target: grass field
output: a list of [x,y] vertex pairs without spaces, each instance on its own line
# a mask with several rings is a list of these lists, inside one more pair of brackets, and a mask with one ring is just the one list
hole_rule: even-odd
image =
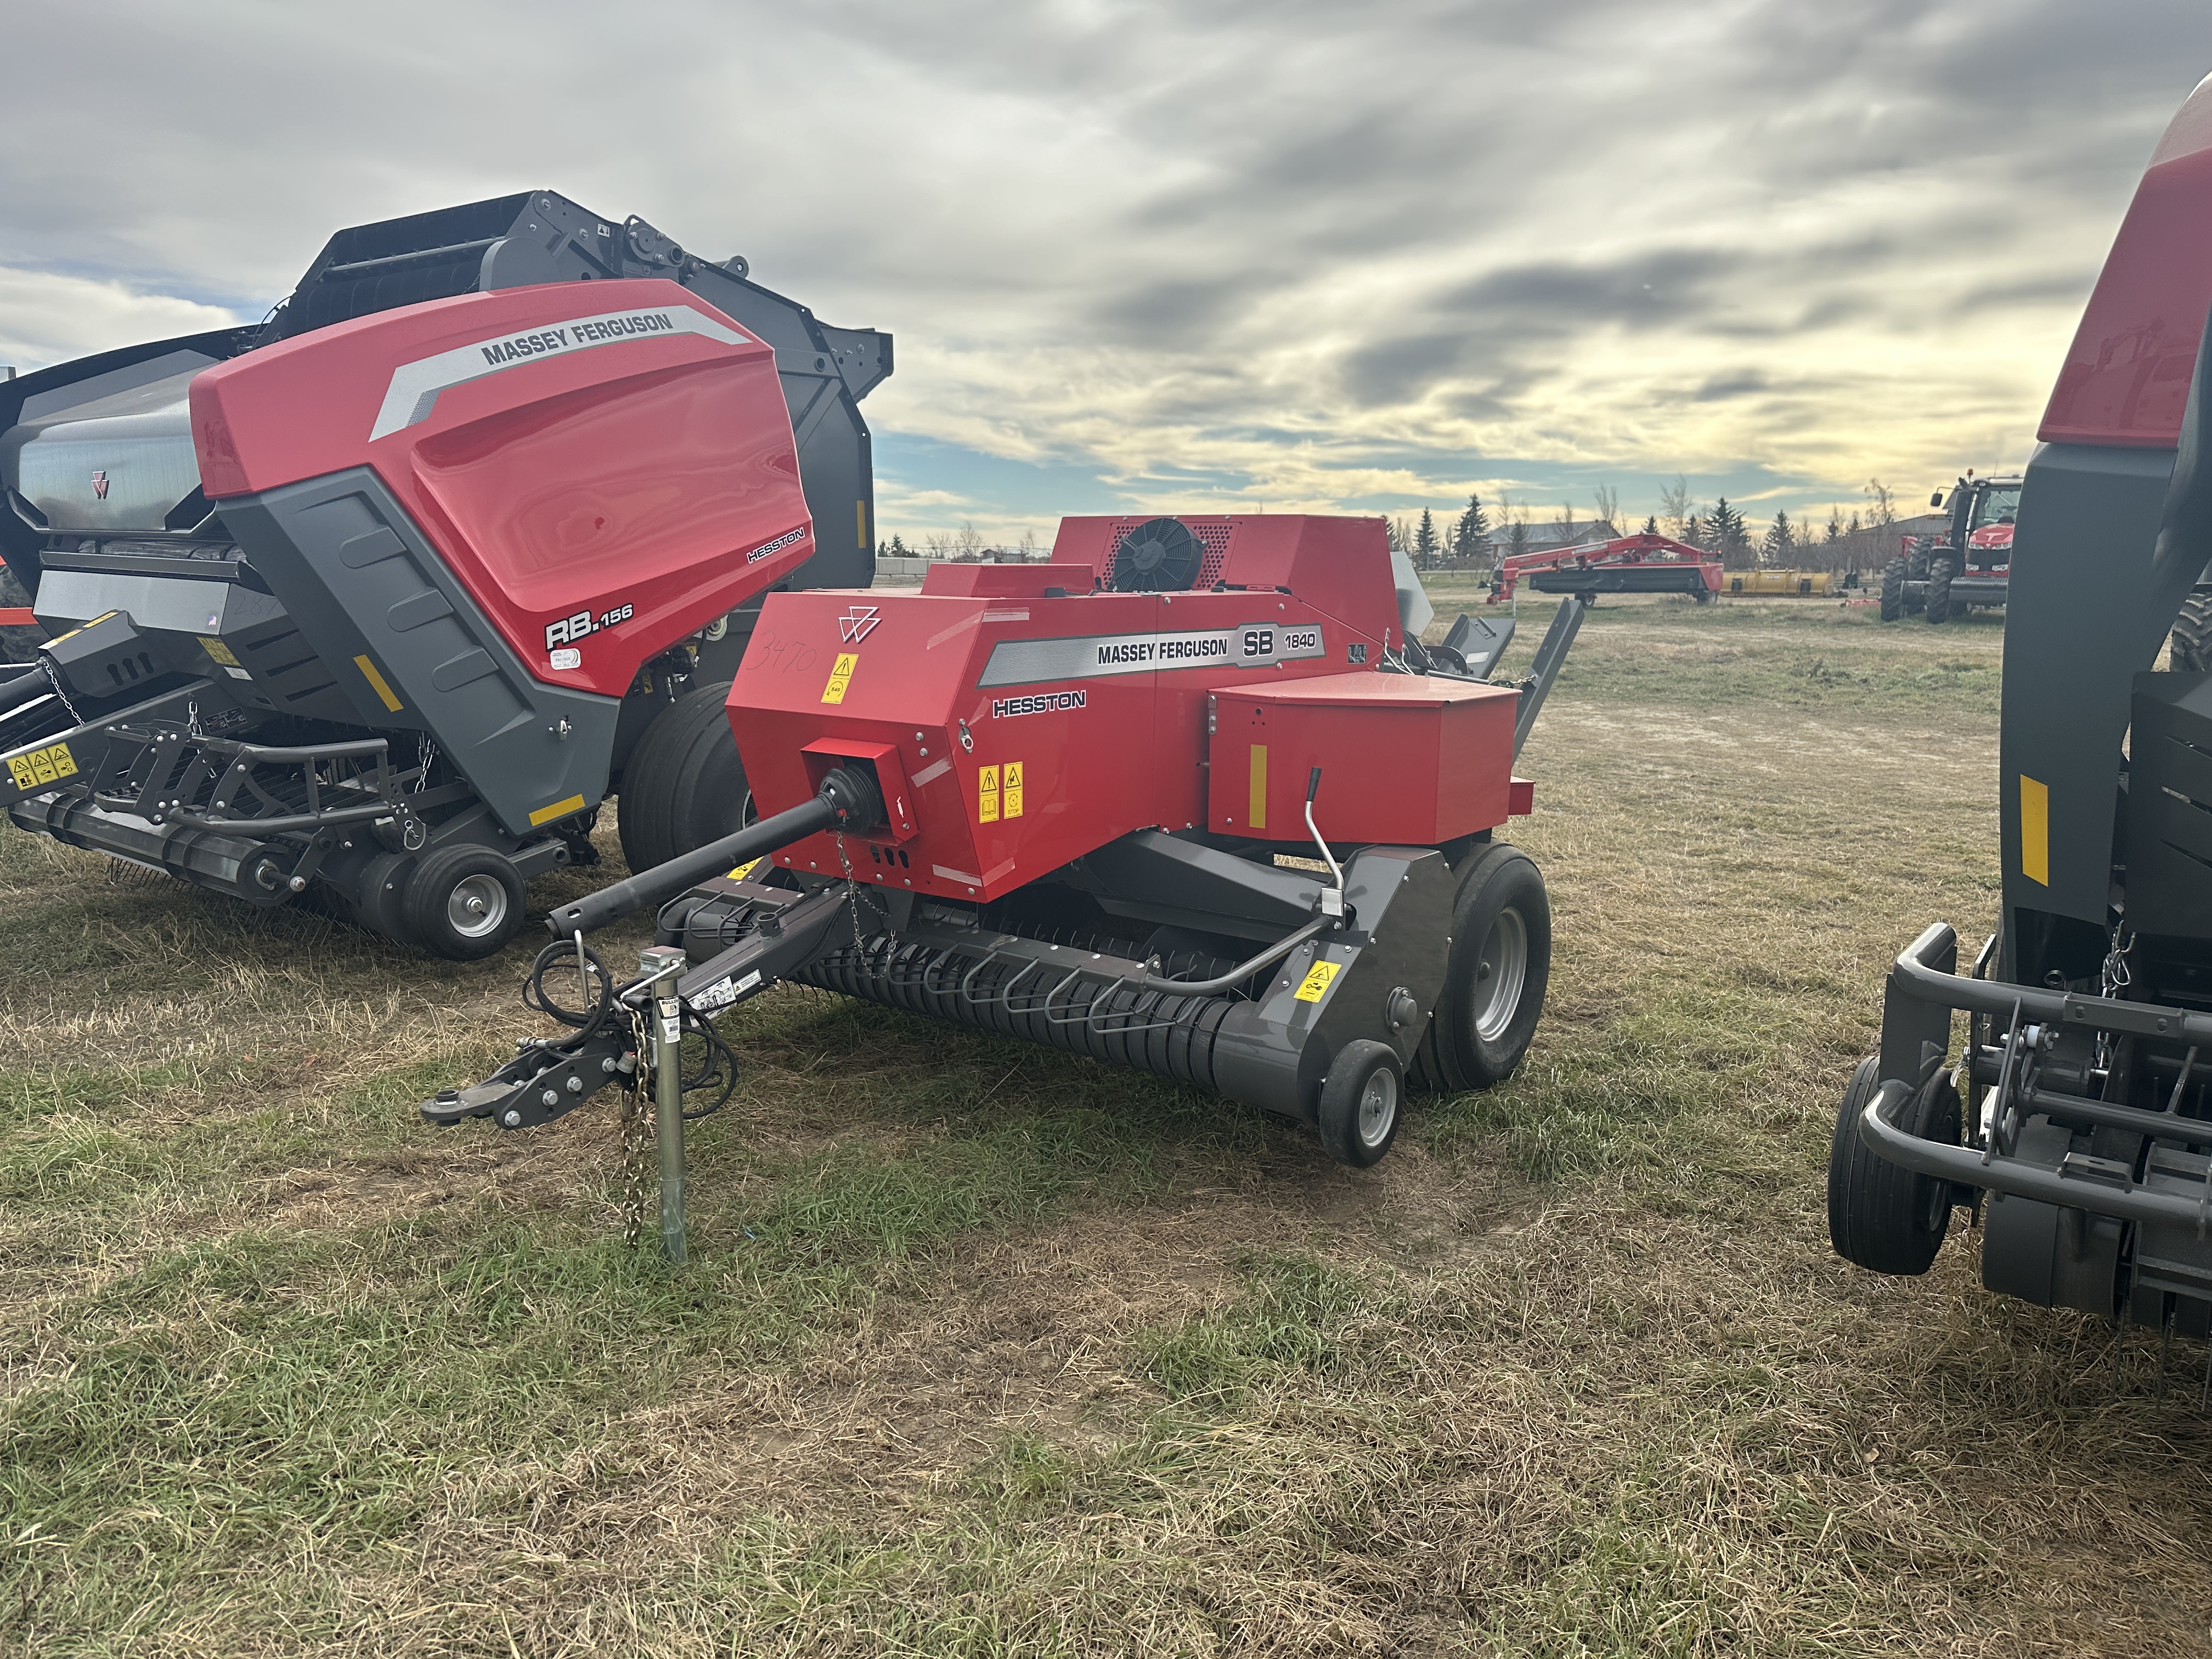
[[620,1154],[611,1103],[529,1136],[422,1128],[412,1103],[494,1062],[527,1023],[514,998],[528,944],[475,969],[427,962],[307,915],[252,912],[10,832],[0,836],[0,1651],[27,1655],[2202,1654],[2212,1649],[2212,1494],[2197,1346],[2178,1346],[2162,1381],[2154,1340],[1983,1296],[1970,1234],[1916,1282],[1847,1270],[1826,1248],[1821,1181],[1837,1091],[1872,1037],[1885,960],[1933,918],[1978,937],[1993,921],[1997,623],[1889,626],[1828,603],[1601,606],[1523,758],[1539,810],[1515,829],[1550,881],[1559,940],[1547,1015],[1522,1073],[1493,1094],[1425,1103],[1377,1170],[1333,1167],[1307,1135],[1152,1079],[787,988],[726,1022],[750,1066],[736,1104],[692,1136],[692,1261],[678,1273],[619,1241]]

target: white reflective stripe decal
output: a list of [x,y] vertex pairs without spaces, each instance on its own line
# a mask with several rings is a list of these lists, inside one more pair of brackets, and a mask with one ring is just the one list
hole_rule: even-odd
[[479,341],[396,368],[369,437],[373,441],[428,419],[441,391],[497,373],[521,363],[641,338],[679,335],[700,336],[732,345],[753,343],[750,337],[687,306],[627,311],[577,319]]

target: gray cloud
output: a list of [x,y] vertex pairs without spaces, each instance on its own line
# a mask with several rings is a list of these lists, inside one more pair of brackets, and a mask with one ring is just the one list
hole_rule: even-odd
[[[1355,9],[1330,0],[1168,4],[1152,0],[951,0],[925,8],[854,0],[799,8],[652,0],[613,13],[583,0],[389,1],[374,13],[206,0],[189,9],[131,0],[98,9],[20,7],[10,21],[11,96],[0,109],[0,348],[30,359],[115,343],[199,302],[248,310],[283,294],[335,226],[542,184],[612,214],[641,212],[690,246],[749,255],[758,275],[832,319],[897,331],[901,370],[869,405],[877,425],[1000,455],[1075,457],[1118,476],[1249,472],[1280,503],[1378,488],[1357,457],[1297,442],[1340,437],[1435,458],[1427,477],[1457,489],[1494,454],[1662,472],[1753,467],[1845,480],[2021,447],[2095,266],[2159,128],[2212,58],[2212,14],[2197,0],[1403,0]],[[1948,428],[1895,417],[1930,373],[1940,353]]]

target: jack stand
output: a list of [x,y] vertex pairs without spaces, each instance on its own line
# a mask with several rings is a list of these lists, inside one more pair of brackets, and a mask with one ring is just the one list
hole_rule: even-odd
[[665,1256],[671,1266],[682,1266],[687,1260],[684,1198],[684,1139],[682,1112],[681,1017],[675,984],[688,959],[681,949],[657,946],[642,951],[639,966],[649,981],[642,989],[652,1003],[649,1021],[653,1060],[656,1146],[659,1156],[660,1229]]

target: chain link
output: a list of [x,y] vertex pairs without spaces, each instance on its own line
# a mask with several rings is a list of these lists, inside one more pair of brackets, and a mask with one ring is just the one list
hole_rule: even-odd
[[643,1231],[647,1184],[654,1175],[651,1126],[653,1113],[652,1048],[647,1038],[647,1016],[641,1007],[629,1010],[636,1066],[623,1086],[622,1116],[622,1145],[624,1166],[624,1188],[622,1206],[624,1245],[636,1246]]

